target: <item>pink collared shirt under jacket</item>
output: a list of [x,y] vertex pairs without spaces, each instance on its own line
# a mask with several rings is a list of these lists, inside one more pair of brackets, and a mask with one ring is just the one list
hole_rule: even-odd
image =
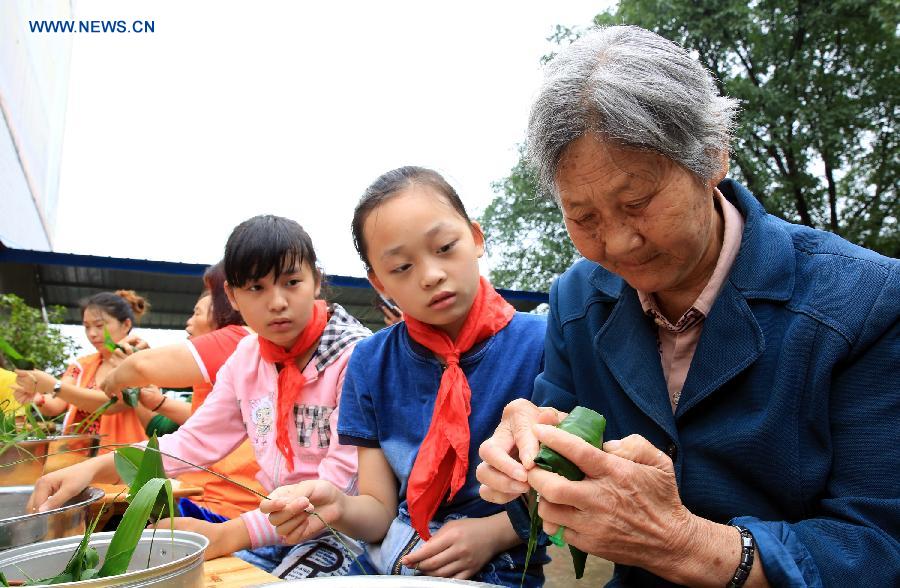
[[710,311],[722,287],[730,272],[739,250],[743,234],[744,220],[739,211],[715,188],[715,196],[723,218],[724,230],[722,247],[712,276],[694,303],[674,325],[662,315],[652,294],[638,292],[641,305],[645,312],[654,318],[658,326],[658,341],[663,373],[666,383],[673,412],[676,410],[680,395],[702,332],[704,320]]
[[[214,388],[200,408],[175,433],[159,438],[160,449],[200,466],[215,463],[249,438],[260,469],[257,478],[268,493],[276,487],[313,479],[327,479],[344,492],[356,494],[357,468],[357,447],[340,445],[337,436],[338,409],[346,366],[352,351],[352,345],[321,372],[317,372],[314,358],[302,372],[309,381],[298,397],[295,410],[297,429],[291,440],[295,457],[293,471],[288,470],[283,456],[275,444],[277,372],[275,364],[262,360],[257,335],[248,335],[240,343],[232,355],[219,371]],[[253,548],[282,543],[266,516],[257,509],[241,515],[250,535]],[[190,466],[164,456],[163,461],[167,475],[173,477],[191,470]]]

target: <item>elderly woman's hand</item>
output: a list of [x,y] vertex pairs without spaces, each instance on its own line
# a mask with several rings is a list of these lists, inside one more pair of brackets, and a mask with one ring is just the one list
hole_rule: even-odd
[[585,473],[585,478],[577,483],[536,467],[529,472],[529,483],[541,496],[539,513],[543,520],[545,533],[553,534],[559,525],[566,526],[564,539],[582,550],[617,562],[648,567],[652,561],[671,557],[671,545],[689,533],[691,515],[680,501],[672,460],[641,436],[633,435],[619,441],[605,443],[606,453],[578,438],[555,427],[537,424],[534,428],[538,440],[568,458]]
[[510,502],[529,489],[527,471],[534,467],[534,460],[539,448],[539,443],[533,432],[533,424],[540,423],[556,425],[567,415],[552,408],[541,408],[524,399],[516,399],[505,407],[500,424],[493,435],[480,445],[479,454],[483,461],[477,468],[476,477],[482,483],[480,494],[486,500],[499,504]]
[[621,564],[637,566],[678,583],[695,584],[698,573],[714,584],[723,584],[739,556],[735,549],[739,542],[736,529],[694,516],[681,502],[671,459],[641,436],[635,435],[605,443],[603,452],[579,438],[555,427],[538,424],[533,427],[536,439],[570,460],[586,474],[583,480],[575,482],[539,468],[530,469],[528,482],[541,496],[538,511],[544,522],[544,531],[552,535],[563,525],[565,541],[584,551]]

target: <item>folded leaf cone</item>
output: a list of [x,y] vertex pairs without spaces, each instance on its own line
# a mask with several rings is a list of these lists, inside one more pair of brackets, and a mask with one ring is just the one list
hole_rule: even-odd
[[[588,408],[579,406],[572,410],[568,415],[557,427],[580,438],[595,447],[601,448],[606,424],[604,416]],[[535,464],[542,469],[556,473],[575,482],[584,478],[584,473],[574,464],[569,460],[550,448],[542,445],[535,459]],[[587,554],[571,545],[569,547],[573,560],[576,578],[583,577]],[[531,529],[540,529],[542,524],[537,513],[536,500],[531,513]],[[562,545],[561,537],[550,537],[555,544]],[[532,538],[529,537],[528,557],[533,550]],[[563,532],[561,528],[559,535]]]

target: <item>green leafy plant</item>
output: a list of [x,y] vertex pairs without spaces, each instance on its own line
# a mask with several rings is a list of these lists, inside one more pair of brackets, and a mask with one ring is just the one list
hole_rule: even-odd
[[[50,419],[45,419],[35,407],[30,404],[18,409],[12,409],[10,400],[2,400],[0,404],[0,456],[23,441],[33,439],[45,439],[49,433],[55,430],[56,420],[63,417],[64,415]],[[20,447],[19,450],[28,453],[24,448]]]
[[[577,436],[597,448],[601,448],[607,419],[598,413],[588,408],[578,406],[557,426],[562,430]],[[558,474],[575,482],[584,478],[584,473],[572,462],[549,447],[542,445],[535,459],[535,466]],[[526,553],[525,568],[527,569],[536,545],[542,522],[538,514],[539,495],[532,490],[528,493],[531,499],[530,522],[530,530]],[[576,579],[583,577],[587,554],[570,544],[569,548],[572,556]],[[560,526],[556,534],[548,538],[558,546],[566,545],[562,538],[564,527]],[[522,583],[526,577],[523,571]]]
[[[66,316],[65,308],[58,306],[46,308],[46,321],[40,310],[30,307],[19,297],[13,294],[0,294],[0,337],[14,348],[20,356],[33,362],[33,367],[20,369],[39,369],[58,375],[63,372],[71,356],[76,352],[77,346],[72,338],[63,334],[53,325],[64,323]],[[7,365],[14,364],[14,360],[5,349],[0,349],[0,355],[7,361]],[[0,359],[0,368],[4,363]]]
[[7,341],[4,338],[0,337],[0,352],[13,364],[15,368],[23,370],[30,370],[34,369],[35,364],[33,360],[24,357]]

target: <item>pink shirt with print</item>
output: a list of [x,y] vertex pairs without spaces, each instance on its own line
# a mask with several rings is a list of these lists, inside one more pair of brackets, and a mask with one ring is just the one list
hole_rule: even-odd
[[[302,372],[309,382],[298,395],[296,411],[297,433],[290,438],[295,457],[292,472],[288,469],[284,457],[275,445],[277,373],[275,365],[262,359],[257,335],[249,335],[242,340],[232,355],[219,371],[215,386],[201,407],[175,433],[159,438],[160,449],[200,466],[215,463],[249,438],[260,469],[257,478],[267,492],[279,486],[312,479],[327,479],[344,492],[356,494],[357,452],[356,447],[339,445],[337,436],[338,410],[346,366],[352,351],[352,345],[319,373],[312,360]],[[250,535],[252,547],[280,544],[281,540],[266,516],[257,509],[241,515]],[[191,467],[176,460],[163,457],[164,466],[169,477],[191,471]]]

